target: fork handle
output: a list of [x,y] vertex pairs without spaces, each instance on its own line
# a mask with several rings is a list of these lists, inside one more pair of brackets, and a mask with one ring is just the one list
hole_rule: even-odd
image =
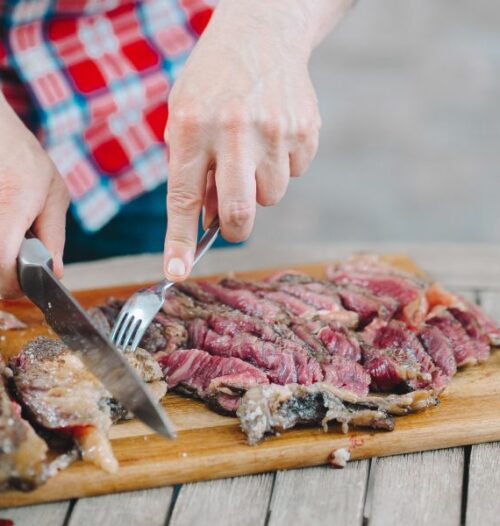
[[[220,231],[220,226],[218,217],[216,217],[204,233],[197,245],[194,256],[193,268],[214,243]],[[163,298],[165,298],[165,295],[168,289],[176,283],[166,279],[156,285],[154,288],[161,291]]]

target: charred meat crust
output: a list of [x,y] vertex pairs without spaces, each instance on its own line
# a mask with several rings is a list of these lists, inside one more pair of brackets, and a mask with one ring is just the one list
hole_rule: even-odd
[[237,412],[243,430],[246,434],[249,444],[255,444],[267,434],[274,434],[301,424],[321,424],[326,431],[329,423],[341,423],[343,431],[347,432],[349,425],[391,431],[394,427],[394,421],[391,415],[400,415],[426,408],[437,404],[437,397],[429,391],[417,391],[407,395],[399,395],[358,397],[353,394],[321,382],[310,386],[291,385],[283,386],[273,385],[254,387],[245,394]]

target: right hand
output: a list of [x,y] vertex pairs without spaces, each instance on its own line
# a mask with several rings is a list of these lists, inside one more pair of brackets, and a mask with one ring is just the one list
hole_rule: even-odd
[[14,298],[21,295],[17,277],[17,256],[26,231],[31,227],[34,233],[46,246],[53,257],[55,274],[61,278],[63,267],[62,257],[64,245],[66,212],[69,204],[69,196],[65,183],[56,168],[35,137],[24,125],[0,93],[0,298]]

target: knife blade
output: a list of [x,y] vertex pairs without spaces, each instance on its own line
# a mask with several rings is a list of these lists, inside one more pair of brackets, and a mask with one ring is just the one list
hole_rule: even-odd
[[23,240],[18,258],[18,275],[21,288],[26,295],[44,314],[47,322],[69,348],[77,352],[86,366],[103,384],[116,399],[138,418],[156,432],[168,438],[175,438],[176,434],[174,427],[161,405],[154,398],[145,384],[128,363],[123,355],[109,340],[106,335],[96,328],[83,308],[57,278],[52,271],[52,260],[49,252],[40,240],[34,236]]

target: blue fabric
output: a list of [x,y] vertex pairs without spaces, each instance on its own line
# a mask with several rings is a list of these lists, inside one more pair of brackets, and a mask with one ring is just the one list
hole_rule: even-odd
[[[166,185],[164,184],[156,189],[143,195],[124,206],[116,216],[96,233],[85,232],[71,212],[67,215],[66,243],[64,255],[64,261],[68,263],[80,261],[88,261],[111,257],[144,253],[158,253],[163,251],[166,226]],[[227,242],[220,235],[213,247],[225,247],[239,245]],[[202,230],[200,225],[200,236]]]

